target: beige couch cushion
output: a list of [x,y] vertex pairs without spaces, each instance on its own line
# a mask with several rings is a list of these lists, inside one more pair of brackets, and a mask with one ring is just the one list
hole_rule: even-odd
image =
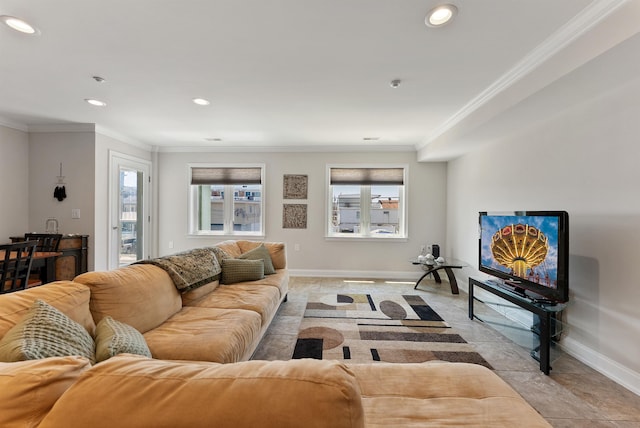
[[260,337],[261,321],[260,315],[252,311],[237,309],[230,310],[224,309],[189,307],[184,307],[181,311],[170,318],[159,327],[145,333],[144,337],[154,358],[169,360],[179,360],[210,361],[222,363],[235,362],[250,358],[246,351],[254,349]]
[[216,244],[215,246],[220,248],[226,252],[230,257],[235,258],[239,257],[243,253],[238,244],[239,241],[233,240],[227,240]]
[[87,358],[93,363],[95,356],[95,345],[93,339],[82,325],[74,321],[57,309],[38,298],[33,304],[31,308],[20,321],[13,326],[3,337],[0,341],[0,361],[11,362],[40,359],[49,357],[80,356]]
[[289,275],[289,271],[286,269],[278,269],[275,274],[267,276],[262,279],[249,282],[253,285],[276,287],[279,291],[281,299],[288,291]]
[[74,383],[81,373],[91,367],[89,360],[81,357],[55,357],[46,359],[9,363],[0,363],[0,427],[36,427],[50,410],[62,394]]
[[170,317],[181,309],[182,301],[179,294],[169,276],[163,269],[149,264],[133,265],[106,272],[90,272],[77,276],[74,281],[82,283],[90,287],[91,291],[90,310],[96,323],[108,315],[117,320],[132,326],[142,333],[146,332],[160,325]]
[[89,310],[90,291],[88,287],[71,281],[57,281],[45,285],[28,289],[23,291],[0,295],[0,337],[4,336],[9,329],[25,316],[36,299],[41,299],[56,308],[81,325],[92,335],[94,334],[95,324]]
[[122,355],[111,359],[92,368],[63,396],[39,428],[79,427],[86,428],[139,427],[240,428],[244,427],[277,428],[340,428],[363,427],[363,416],[358,385],[349,369],[338,362],[311,360],[273,361],[253,361],[236,364],[220,364],[159,361]]
[[182,300],[182,305],[186,306],[199,299],[207,295],[213,291],[217,288],[219,284],[219,280],[217,280],[192,290],[190,290],[180,295]]
[[232,309],[244,309],[253,311],[258,313],[261,317],[263,325],[269,321],[277,310],[280,302],[280,293],[278,288],[250,283],[240,283],[231,285],[223,285],[217,288],[215,292],[189,304],[191,306],[207,308]]
[[271,256],[272,262],[275,269],[282,269],[286,268],[286,252],[284,243],[274,242],[263,242],[239,240],[240,241],[236,241],[237,245],[241,252],[241,253],[245,253],[264,244],[267,249],[268,249]]
[[525,426],[531,428],[539,427],[549,428],[550,426],[521,396],[492,371],[480,365],[461,363],[427,362],[429,363],[402,364],[384,363],[375,364],[349,365],[356,377],[362,392],[362,400],[365,411],[365,423],[367,427],[436,427],[447,426],[495,428],[500,427],[508,428]]

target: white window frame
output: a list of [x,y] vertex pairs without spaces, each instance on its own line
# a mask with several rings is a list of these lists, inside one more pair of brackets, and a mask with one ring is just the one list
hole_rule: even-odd
[[[187,182],[189,199],[188,204],[188,235],[193,236],[213,236],[226,238],[249,237],[259,239],[265,237],[265,203],[266,197],[265,164],[257,164],[253,163],[249,164],[209,163],[189,163],[187,166]],[[237,231],[233,230],[234,215],[234,188],[238,184],[225,184],[224,197],[224,212],[223,231],[211,230],[199,230],[199,212],[200,202],[198,189],[201,185],[191,185],[192,168],[260,168],[261,172],[260,222],[260,231]]]
[[[325,238],[331,240],[394,240],[407,241],[408,237],[408,223],[407,219],[408,213],[408,184],[409,168],[407,164],[328,164],[326,167],[325,228]],[[403,184],[399,185],[398,206],[399,211],[398,216],[399,223],[398,227],[399,231],[397,234],[370,234],[371,218],[370,214],[371,206],[371,185],[360,185],[360,231],[356,233],[349,233],[333,232],[332,227],[333,203],[333,187],[331,184],[331,170],[335,168],[370,169],[373,168],[401,168],[403,171]]]

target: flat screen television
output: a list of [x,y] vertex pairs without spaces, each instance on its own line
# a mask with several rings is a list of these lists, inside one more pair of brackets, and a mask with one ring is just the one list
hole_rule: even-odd
[[516,211],[499,213],[479,212],[480,237],[479,242],[479,270],[502,280],[499,284],[511,287],[512,291],[534,300],[554,302],[567,302],[569,297],[568,266],[569,244],[569,217],[566,211]]

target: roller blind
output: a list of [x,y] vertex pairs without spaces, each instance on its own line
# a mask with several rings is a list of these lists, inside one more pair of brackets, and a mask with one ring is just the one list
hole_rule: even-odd
[[330,185],[403,185],[404,172],[404,168],[331,168],[330,175]]
[[237,184],[241,185],[248,184],[261,184],[261,168],[259,167],[197,167],[191,167],[191,185],[218,185]]

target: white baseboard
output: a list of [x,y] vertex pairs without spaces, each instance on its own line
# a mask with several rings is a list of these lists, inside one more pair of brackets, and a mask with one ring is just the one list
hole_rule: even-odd
[[291,269],[289,272],[291,276],[306,277],[324,277],[326,278],[341,277],[352,279],[384,279],[388,280],[417,281],[422,274],[421,272],[411,271],[369,271],[337,270],[315,270]]
[[586,346],[567,336],[560,343],[560,347],[568,354],[580,361],[638,395],[640,395],[640,374],[630,369]]

